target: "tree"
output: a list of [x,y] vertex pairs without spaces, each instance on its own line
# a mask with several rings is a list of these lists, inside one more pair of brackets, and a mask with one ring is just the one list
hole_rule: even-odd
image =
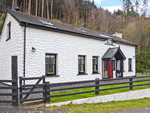
[[42,19],[44,16],[44,0],[42,0]]
[[28,13],[30,16],[31,12],[31,0],[29,0],[28,5]]
[[141,6],[143,6],[141,11],[142,11],[143,14],[142,14],[144,17],[145,18],[147,11],[148,4],[148,0],[143,0],[143,5]]
[[118,15],[122,15],[123,13],[123,11],[119,9],[117,10],[119,11],[114,11],[114,14]]
[[132,7],[132,2],[129,0],[123,0],[123,7],[127,14],[128,16],[130,14],[130,10]]
[[36,0],[36,9],[35,16],[37,16],[38,8],[38,0]]
[[53,18],[53,0],[51,0],[51,21]]
[[135,6],[136,8],[136,16],[138,16],[138,11],[140,4],[139,0],[136,0]]
[[49,14],[49,4],[48,0],[47,1],[47,18],[50,19]]
[[12,9],[14,9],[15,1],[16,0],[13,0],[12,3]]

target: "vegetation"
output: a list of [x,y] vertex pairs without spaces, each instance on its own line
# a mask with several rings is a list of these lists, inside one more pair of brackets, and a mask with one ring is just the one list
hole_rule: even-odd
[[[84,98],[92,97],[96,96],[94,92],[93,93],[89,93],[76,95],[61,97],[51,98],[51,103],[54,102],[54,103],[56,102],[60,102],[72,100]],[[51,95],[55,95],[68,94],[72,93],[81,92],[95,90],[95,88],[93,87],[91,88],[84,88],[75,90],[63,91],[51,93]],[[105,95],[117,93],[126,92],[131,90],[128,88],[123,88],[121,89],[116,89],[104,91],[100,91],[100,95]],[[118,85],[113,85],[105,86],[101,86],[100,89],[112,88],[116,87],[127,86],[130,84],[120,84]],[[133,88],[133,90],[137,90],[142,89],[150,88],[150,85],[146,85],[142,86],[137,86]],[[150,81],[146,81],[144,82],[137,82],[133,83],[133,85],[142,84],[150,83]],[[144,80],[143,78],[142,80]]]
[[[150,98],[143,98],[145,99],[132,100],[124,101],[120,101],[114,102],[116,101],[104,103],[88,104],[77,105],[75,104],[70,104],[66,106],[62,106],[64,107],[68,110],[64,111],[67,113],[92,113],[97,112],[95,113],[101,112],[99,113],[108,112],[106,113],[110,112],[121,111],[129,110],[134,108],[149,107],[150,107],[150,102],[149,104]],[[50,108],[45,108],[48,109]]]

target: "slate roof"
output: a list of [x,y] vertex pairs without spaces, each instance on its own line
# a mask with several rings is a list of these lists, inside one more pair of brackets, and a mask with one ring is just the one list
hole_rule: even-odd
[[[28,26],[33,27],[37,27],[41,29],[44,28],[42,29],[53,30],[59,32],[69,33],[73,35],[81,35],[83,37],[93,38],[103,40],[107,40],[108,38],[112,38],[116,43],[120,43],[128,45],[137,46],[137,45],[123,39],[119,38],[119,37],[106,34],[95,31],[85,28],[79,27],[72,25],[60,22],[58,22],[51,20],[39,17],[34,16],[32,15],[28,15],[19,11],[12,10],[8,9],[9,14],[11,14],[20,24],[21,25],[25,25],[25,23],[28,23]],[[42,20],[49,22],[55,26],[56,27],[49,26],[39,21]],[[87,32],[87,34],[85,33],[81,33],[82,30]]]
[[103,59],[112,60],[113,58],[113,56],[114,58],[117,53],[117,52],[121,52],[120,53],[123,59],[126,59],[125,55],[123,53],[120,48],[121,47],[118,47],[114,48],[109,48],[102,58]]

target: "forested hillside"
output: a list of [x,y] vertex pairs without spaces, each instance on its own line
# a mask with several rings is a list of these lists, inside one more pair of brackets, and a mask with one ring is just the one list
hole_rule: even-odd
[[[117,31],[123,33],[123,38],[137,44],[138,45],[137,50],[137,71],[140,72],[148,71],[150,68],[150,19],[148,16],[148,0],[141,0],[143,1],[135,0],[122,0],[122,2],[123,10],[119,10],[114,12],[113,14],[108,11],[109,10],[104,10],[103,8],[99,8],[94,4],[94,0],[0,0],[0,8],[1,12],[5,12],[6,8],[10,8],[14,9],[18,6],[19,7],[21,12],[27,13],[27,14],[54,20],[56,21],[60,21],[66,23],[84,27],[94,30],[107,33],[109,34],[113,34]],[[137,12],[141,11],[141,13],[140,14]]]

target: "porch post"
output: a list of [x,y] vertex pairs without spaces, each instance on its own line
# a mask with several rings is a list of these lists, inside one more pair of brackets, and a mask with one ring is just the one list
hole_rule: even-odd
[[110,66],[110,59],[109,62],[109,78],[111,78],[110,73],[111,73]]
[[121,77],[123,77],[123,70],[124,72],[123,67],[123,60],[121,60]]

